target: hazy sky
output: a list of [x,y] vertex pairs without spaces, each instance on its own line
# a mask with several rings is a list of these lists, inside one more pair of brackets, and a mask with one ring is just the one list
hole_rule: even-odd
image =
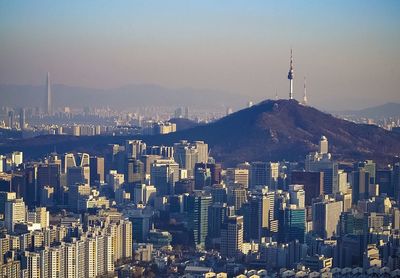
[[215,89],[248,96],[249,100],[257,100],[274,97],[276,89],[281,98],[287,98],[289,88],[287,77],[290,47],[294,48],[295,70],[295,97],[301,98],[303,93],[303,77],[307,75],[307,90],[311,104],[329,109],[367,106],[392,101],[400,102],[400,92],[398,88],[400,77],[400,1],[348,1],[264,1],[205,0],[193,1],[146,0],[106,1],[2,0],[0,4],[0,84],[44,84],[46,72],[50,71],[55,83],[98,88],[108,88],[137,83],[151,83],[174,88],[186,87]]

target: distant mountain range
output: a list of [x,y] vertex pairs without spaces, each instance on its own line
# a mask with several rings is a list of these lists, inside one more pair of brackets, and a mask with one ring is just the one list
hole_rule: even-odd
[[[221,91],[186,88],[173,89],[151,84],[131,85],[113,89],[98,89],[78,87],[54,84],[52,88],[53,99],[55,107],[63,107],[67,106],[81,108],[85,106],[99,106],[104,107],[108,106],[113,108],[126,109],[134,107],[151,106],[176,107],[182,106],[222,108],[226,105],[231,106],[236,108],[245,106],[248,100],[245,96],[235,95]],[[46,91],[45,86],[15,85],[0,85],[0,102],[2,106],[21,107],[43,107],[46,102]]]
[[349,110],[345,111],[331,112],[337,115],[346,116],[364,117],[367,118],[381,118],[396,117],[400,117],[400,103],[388,103],[381,105],[367,108],[359,110]]
[[[165,135],[145,136],[139,137],[149,144],[162,145],[171,145],[181,139],[196,140],[203,140],[209,144],[211,151],[211,155],[226,166],[231,166],[244,161],[254,161],[303,160],[306,154],[312,151],[316,151],[320,137],[324,135],[328,138],[330,151],[335,159],[342,161],[373,159],[382,165],[392,162],[395,157],[400,155],[400,135],[372,125],[357,124],[337,118],[311,107],[301,105],[296,100],[267,100],[251,107],[239,111],[212,123],[193,127]],[[35,137],[37,138],[10,141],[0,146],[0,153],[18,149],[23,151],[30,155],[42,155],[55,149],[60,153],[68,151],[86,151],[104,155],[108,143],[122,143],[127,137],[100,136],[96,137],[48,136]]]

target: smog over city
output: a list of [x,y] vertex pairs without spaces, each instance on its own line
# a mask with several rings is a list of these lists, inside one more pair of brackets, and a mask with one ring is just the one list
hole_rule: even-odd
[[13,0],[0,3],[0,278],[103,277],[400,277],[400,68],[400,2],[392,0],[284,1],[239,0],[229,1],[138,0],[90,1]]

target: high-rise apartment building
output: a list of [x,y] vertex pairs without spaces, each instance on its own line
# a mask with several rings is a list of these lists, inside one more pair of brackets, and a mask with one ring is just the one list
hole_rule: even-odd
[[26,209],[24,201],[21,199],[13,199],[5,202],[4,223],[6,229],[10,232],[14,232],[14,225],[17,223],[21,223],[25,222],[26,218]]

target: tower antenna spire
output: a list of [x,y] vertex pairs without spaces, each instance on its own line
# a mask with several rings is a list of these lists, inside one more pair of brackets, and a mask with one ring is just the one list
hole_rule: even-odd
[[290,66],[288,74],[288,78],[290,83],[289,98],[290,100],[293,99],[293,80],[294,76],[293,61],[293,50],[291,47],[290,58]]
[[308,104],[307,94],[306,87],[306,78],[304,75],[304,91],[303,100],[303,104],[306,105]]

